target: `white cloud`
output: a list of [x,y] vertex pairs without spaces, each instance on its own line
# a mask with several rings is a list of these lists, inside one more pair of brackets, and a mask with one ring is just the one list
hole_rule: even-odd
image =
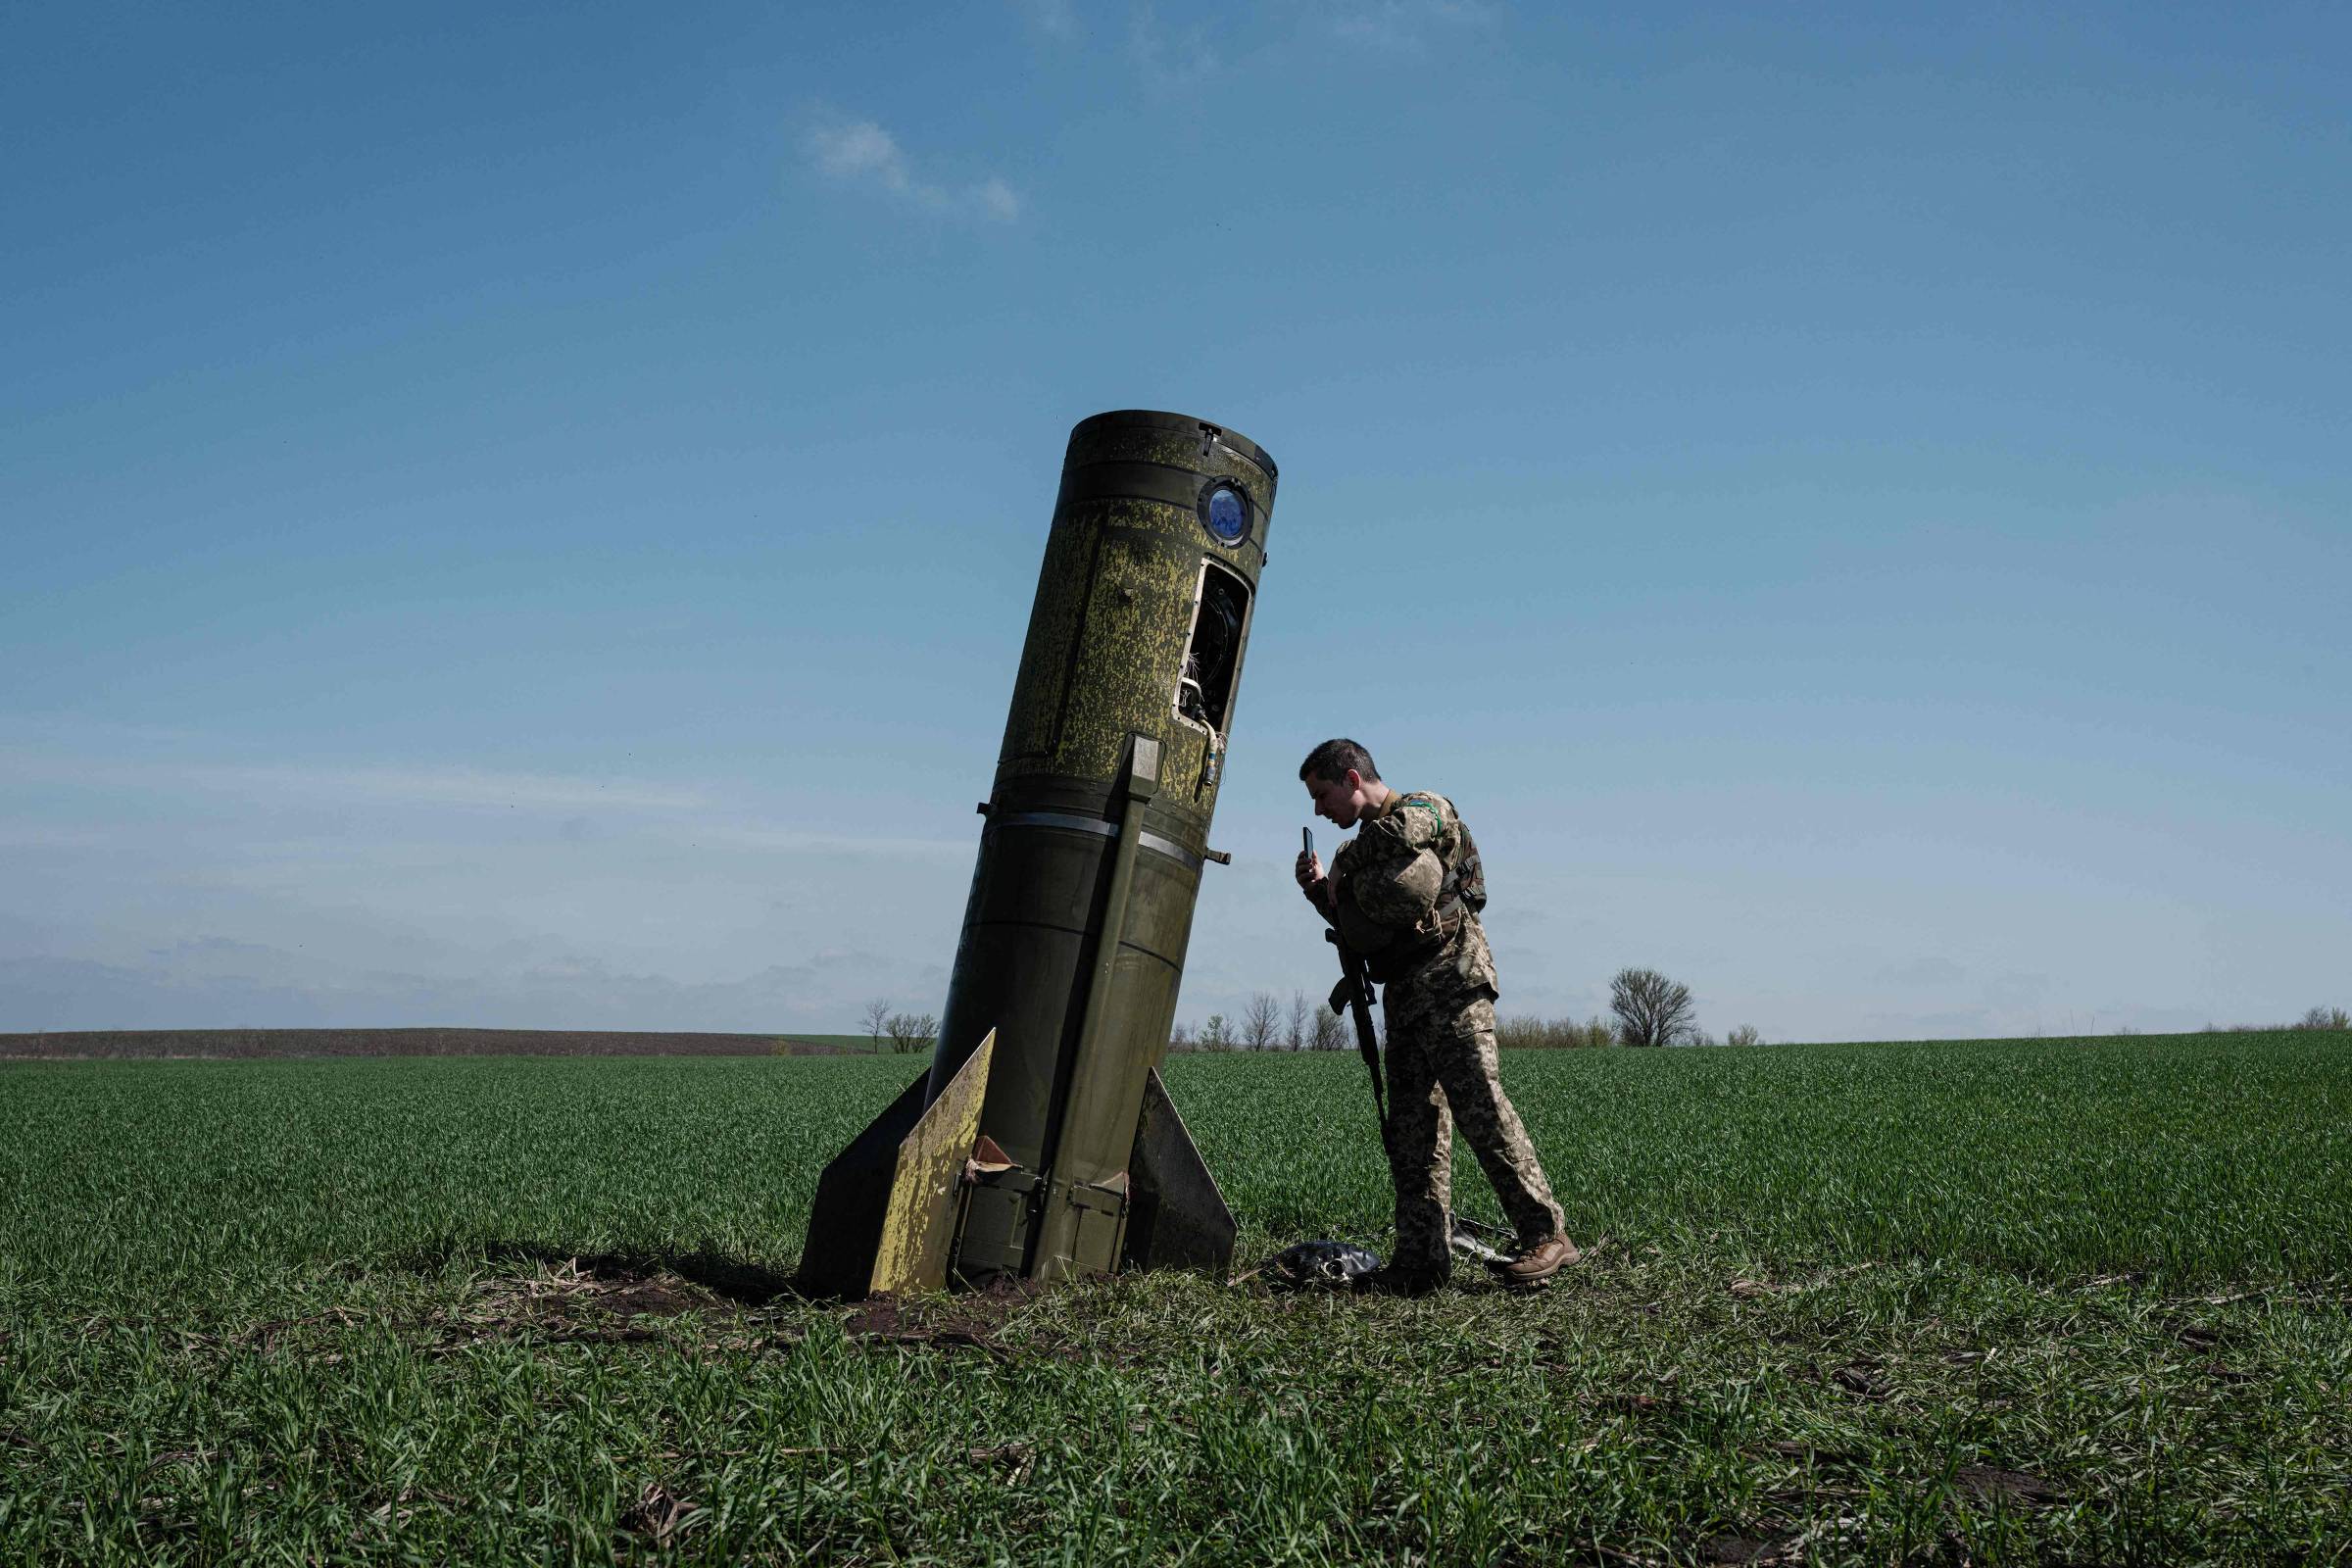
[[976,193],[982,210],[993,218],[1006,221],[1016,220],[1020,211],[1019,197],[1001,178],[991,177],[976,187]]
[[1076,10],[1073,0],[1014,0],[1014,7],[1038,32],[1052,38],[1065,40],[1076,36],[1078,29]]
[[992,175],[968,185],[954,187],[917,177],[906,152],[887,128],[871,121],[828,121],[809,129],[803,147],[810,167],[824,176],[846,184],[869,184],[931,212],[970,214],[992,221],[1010,222],[1018,218],[1022,204],[1016,192],[1001,176]]
[[904,154],[888,131],[870,121],[843,124],[820,126],[811,131],[808,146],[818,170],[839,179],[871,176],[891,190],[906,191],[911,183]]

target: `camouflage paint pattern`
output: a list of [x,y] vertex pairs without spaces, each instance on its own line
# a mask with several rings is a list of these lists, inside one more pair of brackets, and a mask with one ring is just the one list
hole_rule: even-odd
[[[1159,739],[1163,756],[1161,811],[1204,842],[1215,801],[1216,783],[1197,791],[1208,737],[1173,712],[1173,687],[1187,643],[1203,559],[1231,571],[1253,592],[1266,561],[1265,526],[1277,484],[1273,462],[1246,438],[1176,416],[1123,414],[1099,416],[1074,428],[1001,752],[997,786],[1028,779],[1113,785],[1130,732]],[[1199,494],[1213,480],[1229,480],[1249,501],[1249,527],[1242,541],[1228,546],[1208,535],[1198,516]]]
[[[1016,1272],[1044,1277],[1116,1267],[1123,1217],[1106,1228],[1091,1216],[1107,1203],[1119,1212],[1149,1077],[1166,1048],[1234,713],[1276,482],[1274,462],[1245,438],[1186,416],[1130,411],[1094,416],[1073,428],[1008,712],[930,1081],[941,1094],[979,1039],[994,1029],[998,1044],[980,1127],[1018,1167],[973,1191],[957,1246],[957,1268],[968,1277]],[[1178,690],[1203,592],[1204,570],[1219,573],[1238,612],[1219,734],[1178,712]],[[1220,480],[1245,499],[1243,536],[1224,541],[1205,526],[1204,498]],[[1108,918],[1119,826],[1140,811],[1142,851],[1132,854],[1119,919]],[[1081,1024],[1092,989],[1104,984],[1116,1003],[1078,1083]],[[1124,784],[1138,736],[1157,743],[1156,787],[1139,795]],[[1050,1230],[1068,1256],[1039,1256],[1039,1236]],[[1097,951],[1107,927],[1119,930],[1107,967]],[[1074,1105],[1086,1126],[1064,1127]]]

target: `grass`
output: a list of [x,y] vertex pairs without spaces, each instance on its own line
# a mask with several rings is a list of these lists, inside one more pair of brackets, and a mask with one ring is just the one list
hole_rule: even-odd
[[[1504,1069],[1591,1259],[1543,1295],[1509,1297],[1463,1269],[1453,1290],[1421,1301],[1290,1297],[1182,1274],[902,1303],[808,1304],[785,1293],[817,1166],[921,1067],[905,1056],[19,1063],[0,1066],[0,1562],[945,1562],[2320,1561],[2352,1556],[2352,1039],[2301,1033],[1947,1045],[1514,1054]],[[1309,1235],[1384,1244],[1388,1202],[1367,1094],[1351,1055],[1179,1057],[1169,1083],[1243,1221],[1246,1260]],[[1469,1212],[1495,1217],[1467,1162],[1456,1181]]]

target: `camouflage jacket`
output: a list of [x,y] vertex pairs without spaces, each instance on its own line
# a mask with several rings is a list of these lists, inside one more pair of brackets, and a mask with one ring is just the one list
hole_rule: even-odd
[[1336,851],[1332,871],[1335,907],[1342,911],[1341,928],[1356,947],[1351,933],[1371,929],[1388,940],[1365,954],[1378,979],[1404,981],[1417,987],[1463,986],[1495,994],[1496,974],[1479,916],[1488,899],[1476,843],[1448,800],[1431,792],[1394,793],[1377,812],[1366,812],[1355,836]]

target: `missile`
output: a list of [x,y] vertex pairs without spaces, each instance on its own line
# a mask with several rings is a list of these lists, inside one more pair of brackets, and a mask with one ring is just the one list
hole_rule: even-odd
[[1162,412],[1125,411],[1093,416],[1072,428],[991,794],[931,1068],[824,1168],[814,1200],[797,1283],[808,1294],[844,1297],[1172,1266],[1224,1271],[1234,1247],[1234,1220],[1160,1080],[1203,867],[1230,858],[1208,848],[1277,479],[1276,463],[1256,444],[1213,422]]

